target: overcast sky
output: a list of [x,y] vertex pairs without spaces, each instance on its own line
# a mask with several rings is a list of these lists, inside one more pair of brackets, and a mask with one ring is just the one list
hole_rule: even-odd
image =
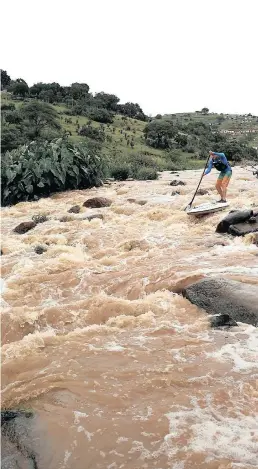
[[193,111],[207,107],[213,112],[248,113],[258,114],[258,0],[77,0],[21,0],[15,0],[1,4],[1,68],[5,69],[12,78],[22,77],[31,85],[36,82],[58,82],[64,86],[76,82],[87,82],[92,92],[103,91],[116,94],[122,102],[138,102],[147,114]]

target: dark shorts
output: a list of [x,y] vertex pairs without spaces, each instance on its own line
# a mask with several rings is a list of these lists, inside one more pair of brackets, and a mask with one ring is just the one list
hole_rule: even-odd
[[230,179],[232,175],[232,170],[226,169],[228,170],[221,171],[218,177],[218,181],[219,180],[225,179],[223,178],[226,177]]

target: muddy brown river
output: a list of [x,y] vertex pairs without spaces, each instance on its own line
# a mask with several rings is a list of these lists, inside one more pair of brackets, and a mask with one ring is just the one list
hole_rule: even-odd
[[[181,288],[206,276],[224,277],[258,285],[258,247],[252,243],[252,236],[237,238],[215,234],[216,225],[227,212],[221,212],[199,219],[189,217],[183,210],[190,200],[200,177],[201,171],[183,171],[178,177],[165,171],[156,182],[119,182],[96,189],[63,193],[31,203],[22,203],[2,211],[2,406],[8,409],[32,409],[36,415],[31,422],[37,465],[32,467],[13,442],[3,442],[6,461],[15,456],[16,465],[2,467],[54,469],[258,469],[258,330],[252,326],[243,324],[226,331],[210,329],[208,315],[180,295]],[[231,209],[258,205],[258,180],[246,169],[234,168],[228,195]],[[94,196],[103,196],[112,199],[112,206],[99,209],[82,209],[80,214],[67,214],[69,208]],[[50,219],[23,235],[13,233],[13,227],[37,214],[46,214]],[[218,199],[214,187],[216,176],[215,171],[201,183],[210,193],[196,198],[196,204]],[[82,220],[87,213],[101,213],[104,219]],[[174,178],[185,182],[186,186],[172,187],[168,184]],[[41,255],[35,254],[34,247],[40,244],[48,249]],[[180,195],[171,196],[172,190],[180,190]],[[68,216],[67,222],[58,221],[62,216]]]

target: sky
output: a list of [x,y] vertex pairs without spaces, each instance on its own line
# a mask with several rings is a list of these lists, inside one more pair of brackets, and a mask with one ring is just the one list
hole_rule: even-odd
[[34,0],[14,0],[1,5],[1,48],[0,65],[13,78],[23,78],[31,85],[36,82],[57,82],[65,86],[77,81],[87,83],[93,93],[103,91],[117,95],[121,102],[138,102],[146,114],[154,116],[158,113],[192,112],[207,106],[211,112],[258,114],[258,0],[76,0],[45,0],[41,2]]

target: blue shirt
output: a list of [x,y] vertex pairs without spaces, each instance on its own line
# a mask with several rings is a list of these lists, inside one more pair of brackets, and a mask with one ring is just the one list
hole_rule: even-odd
[[213,163],[216,162],[220,162],[227,166],[224,171],[231,171],[231,167],[224,153],[221,153],[213,152],[216,157],[214,160],[211,157],[207,168],[205,171],[205,175],[209,173],[213,167]]

